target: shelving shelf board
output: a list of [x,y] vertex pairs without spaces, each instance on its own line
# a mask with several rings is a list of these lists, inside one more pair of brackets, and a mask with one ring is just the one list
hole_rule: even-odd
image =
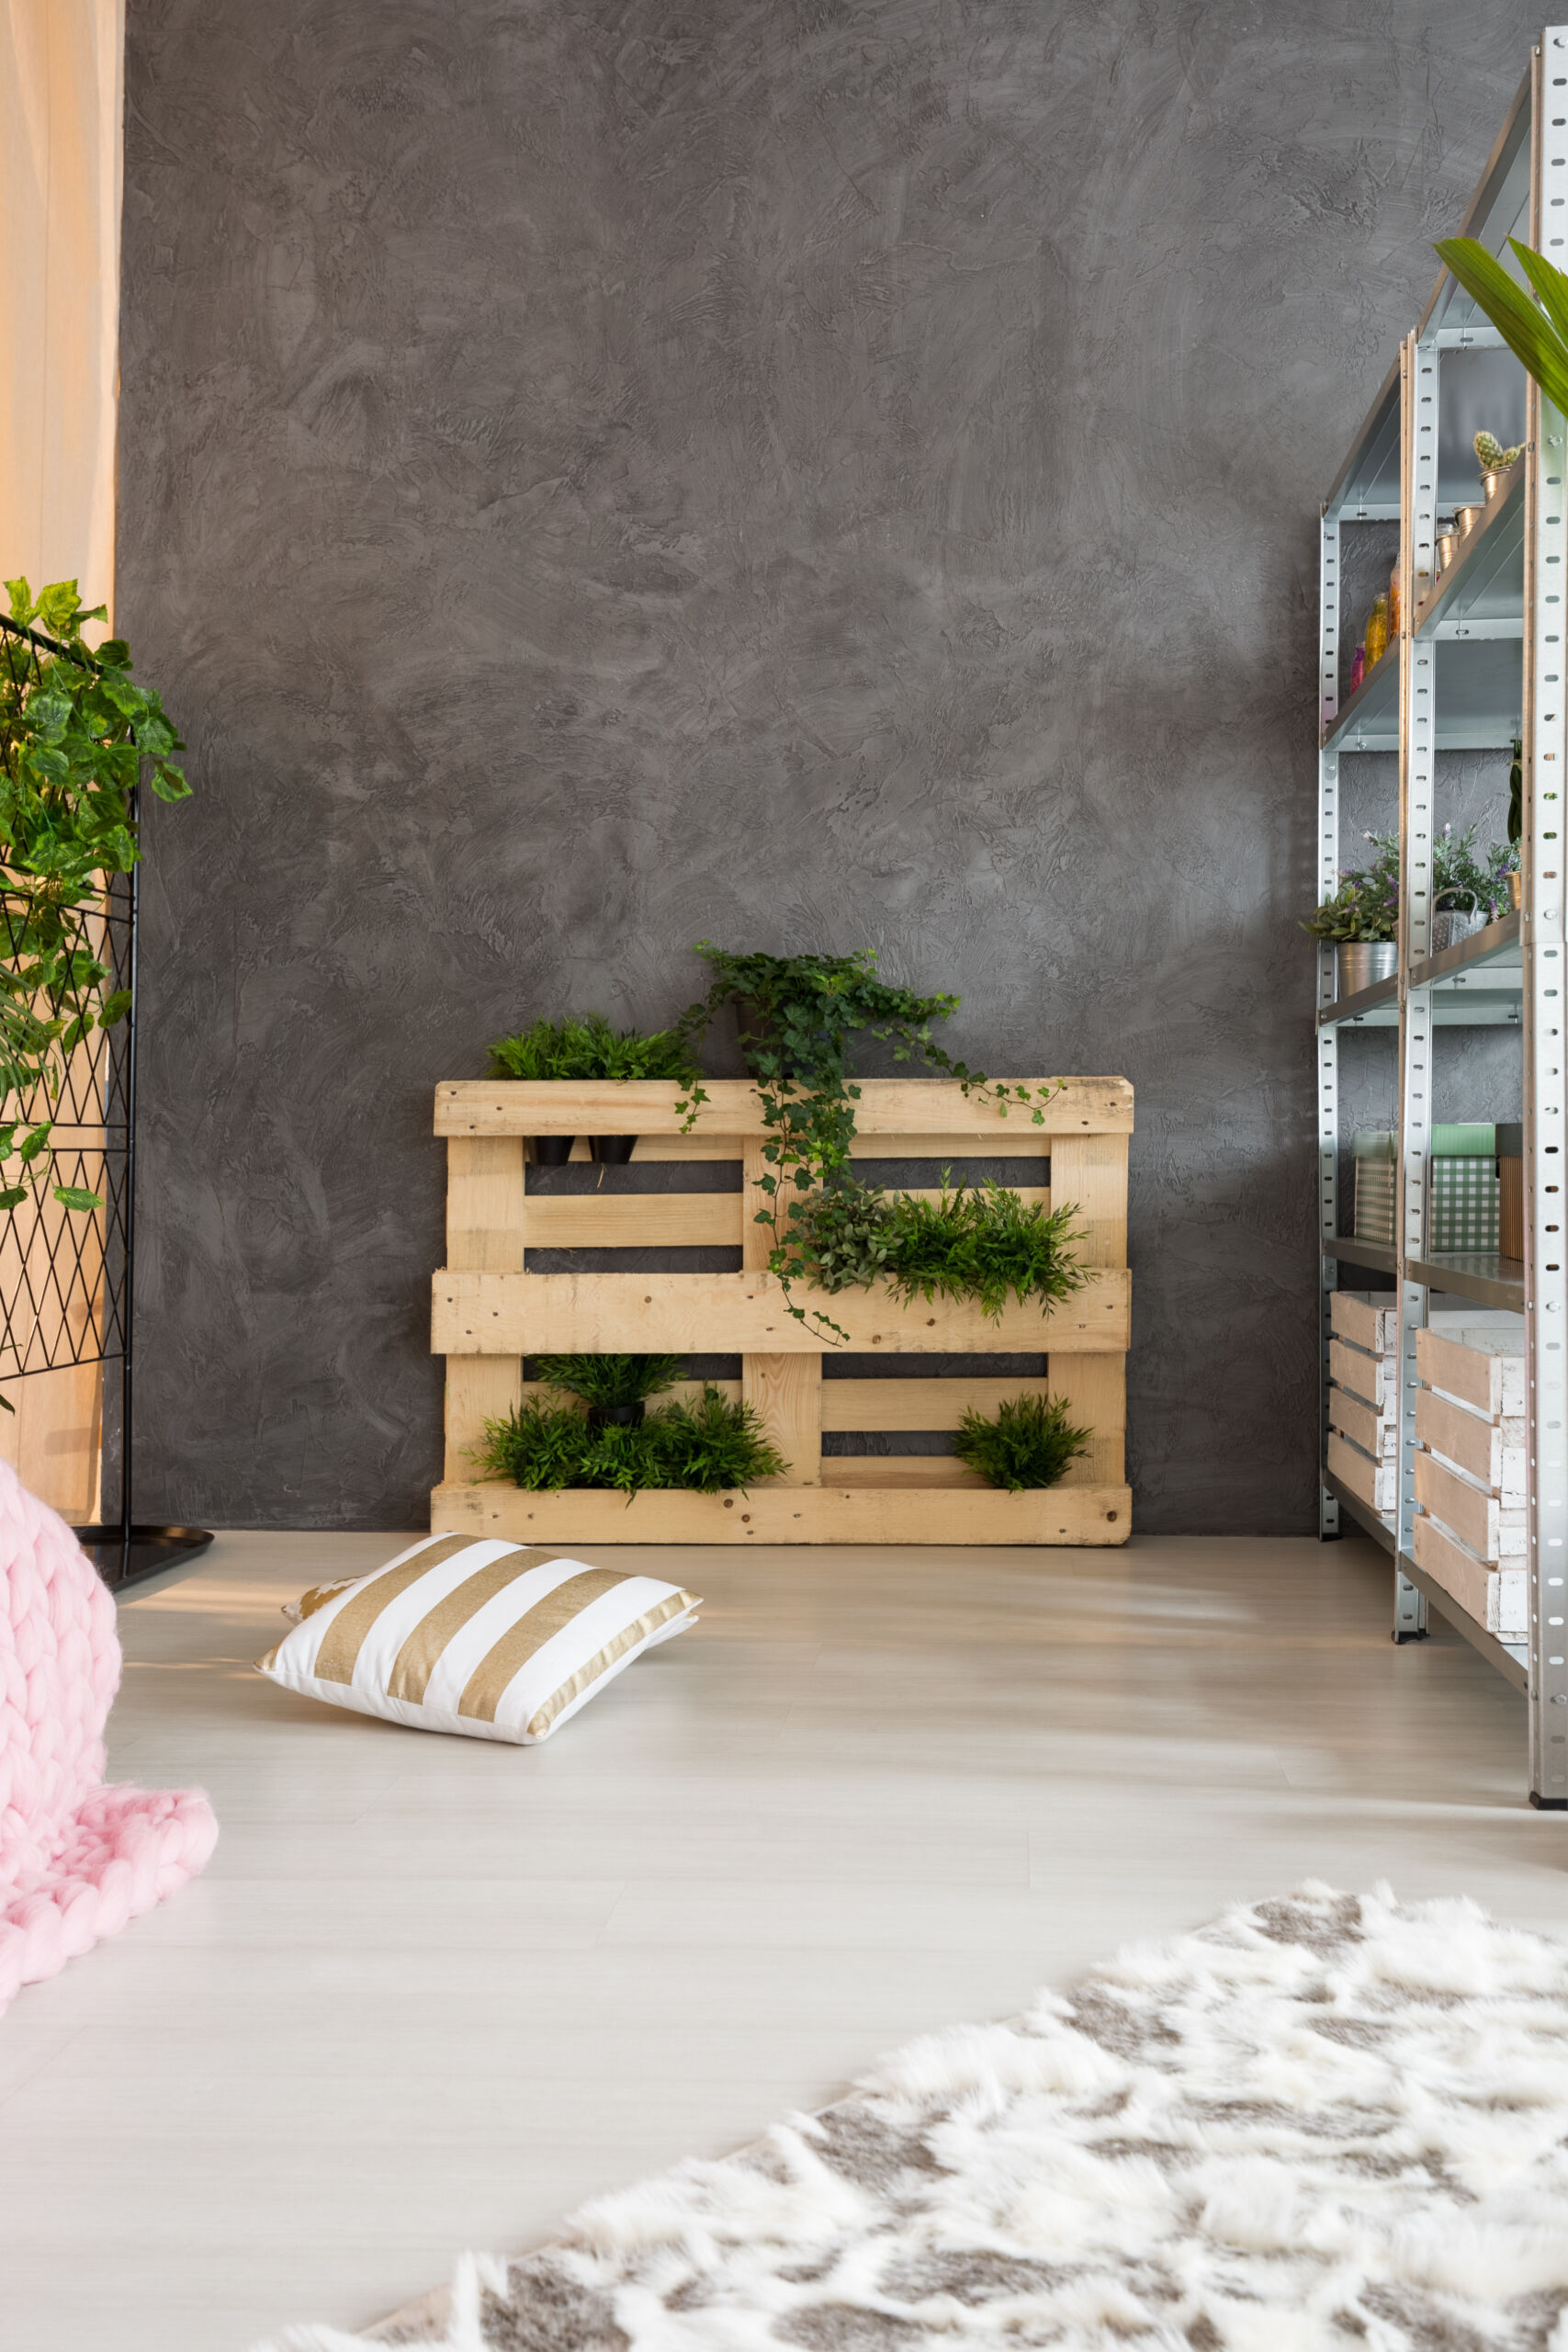
[[1348,1236],[1337,1236],[1331,1238],[1325,1236],[1321,1244],[1324,1261],[1341,1261],[1362,1266],[1392,1275],[1397,1272],[1396,1254],[1392,1245],[1382,1245]]
[[1397,1549],[1395,1530],[1393,1522],[1376,1512],[1330,1473],[1324,1471],[1324,1482],[1336,1498],[1341,1509],[1393,1559]]
[[1420,641],[1483,635],[1522,639],[1524,608],[1525,469],[1521,462],[1512,469],[1506,487],[1486,505],[1481,519],[1460,543],[1452,563],[1412,613],[1412,635]]
[[1485,1660],[1521,1693],[1529,1693],[1528,1649],[1525,1645],[1501,1641],[1483,1625],[1436,1579],[1418,1566],[1406,1553],[1398,1554],[1399,1570]]
[[[862,1158],[964,1165],[1002,1154],[1017,1164],[1025,1204],[1074,1207],[1082,1285],[1047,1312],[1010,1298],[994,1319],[972,1298],[899,1301],[886,1283],[830,1295],[796,1283],[791,1296],[767,1268],[769,1230],[756,1223],[769,1173],[761,1102],[750,1082],[711,1080],[694,1132],[683,1133],[682,1090],[673,1083],[446,1081],[436,1090],[436,1130],[446,1136],[448,1166],[446,1264],[433,1278],[433,1348],[446,1356],[446,1476],[432,1496],[433,1525],[546,1543],[825,1543],[1119,1544],[1132,1531],[1123,1448],[1130,1279],[1125,1261],[1130,1085],[1113,1078],[1024,1080],[1042,1102],[1042,1125],[945,1080],[864,1080],[856,1104]],[[529,1356],[582,1351],[739,1356],[741,1377],[724,1385],[754,1408],[787,1468],[747,1495],[647,1490],[633,1498],[586,1488],[543,1496],[473,1475],[485,1430],[537,1391],[523,1375]],[[1002,1396],[1026,1391],[1061,1400],[1091,1440],[1058,1486],[1017,1497],[988,1487],[953,1455],[823,1454],[823,1433],[956,1432],[967,1408],[994,1413]],[[604,1168],[593,1191],[556,1190],[558,1173],[529,1163],[530,1137],[635,1136],[635,1158],[709,1164],[657,1193],[620,1189],[620,1171]],[[560,1249],[620,1251],[739,1245],[739,1271],[541,1271],[532,1253]],[[887,1377],[824,1380],[824,1358],[837,1346],[887,1363]],[[998,1382],[989,1359],[1019,1351],[1035,1359],[1026,1377]],[[715,1163],[728,1163],[739,1189],[711,1190]],[[952,1359],[976,1358],[974,1378]]]
[[1492,1251],[1441,1252],[1427,1259],[1410,1259],[1405,1261],[1404,1277],[1407,1282],[1469,1298],[1483,1306],[1523,1314],[1525,1304],[1524,1263]]
[[1506,983],[1495,975],[1506,971],[1508,976],[1506,984],[1521,990],[1523,981],[1519,913],[1510,911],[1455,945],[1427,959],[1412,962],[1408,981],[1412,987],[1464,978],[1485,969],[1489,986],[1500,986]]
[[[1531,189],[1530,76],[1526,74],[1495,141],[1459,232],[1483,243],[1522,286],[1524,277],[1507,247],[1510,237],[1528,243]],[[1417,330],[1419,341],[1460,347],[1462,341],[1495,340],[1496,332],[1468,294],[1445,268],[1438,277]]]
[[1396,974],[1321,1007],[1317,1018],[1319,1029],[1350,1025],[1384,1025],[1388,1021],[1396,1025],[1398,1014],[1398,979]]
[[[1432,695],[1437,750],[1501,749],[1510,744],[1519,732],[1522,689],[1522,639],[1518,636],[1440,638],[1423,641],[1411,659],[1432,669],[1430,682],[1417,681],[1416,695]],[[1399,750],[1399,666],[1395,648],[1384,654],[1321,736],[1321,749],[1342,752]]]
[[1400,512],[1400,369],[1397,358],[1382,384],[1352,444],[1339,476],[1324,503],[1325,519],[1342,522],[1399,520]]

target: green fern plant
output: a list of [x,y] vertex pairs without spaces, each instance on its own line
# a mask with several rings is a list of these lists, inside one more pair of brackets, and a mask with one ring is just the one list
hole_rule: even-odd
[[671,1030],[645,1035],[635,1030],[616,1031],[604,1015],[596,1012],[556,1022],[541,1017],[527,1029],[498,1040],[490,1047],[491,1075],[519,1080],[665,1080],[689,1085],[696,1076],[677,1032]]
[[1089,1450],[1093,1430],[1071,1425],[1064,1399],[1046,1399],[1032,1392],[1002,1402],[995,1417],[985,1417],[973,1408],[966,1408],[953,1444],[956,1456],[993,1486],[1018,1492],[1053,1487],[1060,1481],[1072,1461]]
[[732,1402],[709,1383],[697,1398],[656,1408],[639,1424],[593,1427],[580,1407],[530,1397],[503,1419],[490,1420],[473,1456],[488,1476],[508,1478],[525,1490],[558,1492],[578,1487],[618,1490],[630,1497],[646,1488],[673,1488],[706,1493],[746,1488],[749,1481],[780,1475],[787,1465],[766,1436],[755,1408],[743,1401]]
[[556,1390],[577,1397],[591,1408],[619,1408],[629,1407],[667,1389],[680,1374],[685,1362],[684,1354],[632,1354],[600,1352],[538,1355],[536,1360],[539,1380]]

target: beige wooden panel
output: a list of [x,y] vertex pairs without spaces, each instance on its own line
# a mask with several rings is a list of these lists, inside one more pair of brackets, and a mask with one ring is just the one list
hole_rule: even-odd
[[1425,1388],[1416,1391],[1415,1424],[1417,1441],[1450,1458],[1501,1498],[1506,1489],[1517,1489],[1522,1506],[1526,1465],[1527,1423],[1522,1418],[1489,1419]]
[[1416,1501],[1447,1527],[1478,1557],[1490,1563],[1526,1554],[1527,1545],[1525,1510],[1503,1510],[1497,1499],[1471,1485],[1427,1453],[1417,1448],[1414,1457],[1414,1480]]
[[758,1488],[748,1495],[713,1496],[648,1490],[626,1502],[618,1493],[572,1489],[557,1496],[529,1494],[501,1482],[438,1487],[432,1495],[432,1527],[439,1531],[467,1532],[531,1544],[803,1544],[1100,1545],[1122,1544],[1130,1532],[1130,1495],[1127,1487],[1057,1487],[1019,1497],[991,1488],[878,1487]]
[[824,1380],[822,1390],[822,1427],[827,1431],[954,1431],[960,1425],[965,1405],[993,1416],[1002,1401],[1025,1394],[1048,1395],[1049,1384],[1045,1377],[994,1377],[936,1376],[883,1381],[872,1379]]
[[830,1457],[824,1467],[829,1482],[852,1489],[878,1488],[931,1488],[942,1490],[968,1489],[987,1493],[997,1492],[984,1478],[953,1456],[890,1456],[864,1455]]
[[[1432,1577],[1472,1618],[1494,1634],[1500,1631],[1502,1576],[1498,1568],[1475,1557],[1424,1511],[1416,1511],[1413,1523],[1413,1553],[1416,1565]],[[1528,1633],[1528,1598],[1526,1608],[1517,1612],[1520,1622],[1509,1629],[1517,1639]]]
[[1091,1478],[1096,1484],[1119,1485],[1124,1480],[1125,1363],[1122,1355],[1077,1355],[1054,1349],[1048,1363],[1048,1387],[1051,1396],[1065,1401],[1074,1425],[1090,1429],[1092,1436],[1089,1452],[1069,1466],[1069,1482],[1076,1476]]
[[[450,1263],[474,1272],[514,1272],[523,1267],[525,1204],[522,1139],[506,1137],[453,1137],[447,1143],[447,1246]],[[481,1442],[487,1420],[503,1419],[518,1405],[522,1385],[522,1346],[514,1351],[485,1356],[453,1356],[447,1362],[445,1397],[445,1476],[461,1481],[478,1475],[471,1450]]]
[[447,1145],[447,1197],[446,1218],[448,1265],[472,1271],[497,1272],[515,1271],[523,1268],[525,1204],[522,1140],[497,1136],[493,1138],[453,1138]]
[[1416,1367],[1422,1381],[1462,1399],[1485,1415],[1522,1415],[1526,1409],[1526,1371],[1524,1355],[1459,1341],[1426,1328],[1416,1332]]
[[1397,1366],[1394,1359],[1371,1354],[1338,1339],[1330,1340],[1330,1375],[1335,1384],[1376,1408],[1392,1408],[1397,1396]]
[[481,1443],[487,1420],[506,1419],[520,1402],[523,1392],[521,1355],[502,1356],[452,1356],[447,1359],[445,1397],[445,1430],[444,1477],[462,1483],[480,1474],[471,1450]]
[[737,1193],[612,1194],[553,1197],[530,1192],[527,1199],[526,1227],[528,1248],[623,1248],[742,1246],[741,1196]]
[[1396,1306],[1374,1306],[1367,1299],[1352,1292],[1337,1291],[1331,1294],[1331,1330],[1357,1346],[1376,1354],[1392,1355],[1398,1352],[1398,1310]]
[[[682,1090],[671,1081],[527,1082],[486,1080],[440,1082],[435,1091],[436,1135],[503,1134],[511,1135],[677,1134],[682,1129]],[[862,1080],[855,1119],[860,1136],[981,1136],[1030,1135],[1046,1146],[1058,1136],[1100,1132],[1129,1133],[1133,1125],[1133,1089],[1122,1078],[1069,1078],[1042,1110],[1042,1124],[1036,1127],[1029,1112],[1014,1109],[1004,1118],[995,1104],[964,1095],[955,1081],[904,1079]],[[748,1080],[711,1080],[693,1133],[761,1135],[764,1125],[755,1087]],[[1035,1086],[1055,1081],[1032,1078],[1021,1082]]]
[[1381,1411],[1332,1383],[1328,1392],[1328,1419],[1331,1426],[1376,1460],[1392,1462],[1397,1457],[1398,1426],[1396,1413]]
[[96,1523],[100,1518],[102,1365],[96,1363],[62,1367],[15,1380],[0,1378],[0,1385],[15,1408],[11,1414],[0,1414],[0,1457],[9,1463],[28,1490],[75,1526]]
[[[815,1487],[819,1482],[821,1456],[821,1359],[818,1353],[787,1352],[745,1352],[742,1358],[742,1397],[757,1412],[769,1441],[777,1447],[787,1467],[770,1486]],[[758,1216],[768,1212],[775,1197],[763,1189],[763,1181],[775,1173],[764,1158],[761,1139],[748,1137],[742,1153],[742,1190],[739,1196],[743,1270],[757,1272],[766,1267],[773,1244],[774,1227],[756,1222]],[[787,1195],[784,1197],[783,1220],[787,1227]]]
[[1075,1296],[1042,1315],[1036,1304],[1009,1301],[997,1319],[987,1317],[974,1299],[895,1304],[882,1285],[830,1296],[796,1285],[793,1300],[808,1310],[805,1324],[788,1313],[780,1283],[767,1274],[515,1273],[447,1270],[433,1279],[433,1346],[441,1353],[493,1354],[550,1351],[816,1352],[830,1342],[809,1317],[818,1306],[846,1329],[856,1352],[881,1346],[888,1354],[949,1351],[1124,1351],[1128,1339],[1130,1277],[1123,1270],[1097,1270]]
[[1371,1509],[1381,1513],[1393,1511],[1396,1500],[1397,1464],[1379,1464],[1362,1453],[1337,1431],[1330,1430],[1326,1443],[1326,1465],[1330,1473]]
[[1072,1204],[1077,1212],[1074,1226],[1085,1236],[1077,1250],[1081,1263],[1106,1266],[1124,1266],[1127,1259],[1127,1136],[1123,1135],[1064,1136],[1053,1139],[1051,1153],[1051,1191],[1057,1205]]

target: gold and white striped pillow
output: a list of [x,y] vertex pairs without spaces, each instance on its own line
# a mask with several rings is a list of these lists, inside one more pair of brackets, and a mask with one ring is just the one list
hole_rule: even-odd
[[700,1602],[687,1591],[650,1577],[612,1569],[492,1539],[442,1533],[423,1540],[369,1576],[315,1588],[290,1611],[299,1622],[256,1667],[269,1679],[303,1695],[410,1725],[519,1744],[541,1742],[643,1651],[687,1629]]

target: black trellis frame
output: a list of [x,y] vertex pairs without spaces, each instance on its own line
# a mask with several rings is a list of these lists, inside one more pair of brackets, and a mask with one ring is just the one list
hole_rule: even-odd
[[[0,1388],[64,1367],[99,1363],[104,1368],[101,1494],[107,1500],[113,1462],[118,1489],[117,1515],[74,1530],[107,1584],[115,1589],[204,1550],[213,1539],[206,1530],[137,1521],[133,1510],[137,1060],[140,876],[136,867],[111,878],[104,902],[79,910],[83,935],[110,970],[110,989],[130,991],[130,1009],[123,1020],[98,1035],[101,1060],[78,1052],[64,1071],[59,1101],[48,1109],[53,1154],[51,1179],[101,1193],[102,1216],[63,1210],[52,1230],[30,1198],[0,1220]],[[66,650],[0,616],[0,639],[14,681],[18,655],[38,674],[39,651],[55,655]],[[0,888],[0,947],[15,945],[10,911]],[[135,831],[139,809],[133,794],[130,814]],[[109,1367],[118,1363],[119,1382],[111,1385]]]

